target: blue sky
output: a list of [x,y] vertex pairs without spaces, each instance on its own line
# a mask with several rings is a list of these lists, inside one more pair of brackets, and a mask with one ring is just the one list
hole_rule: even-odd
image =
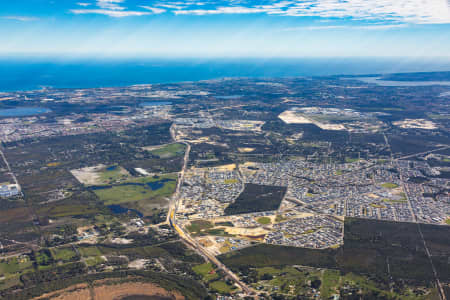
[[255,1],[245,0],[211,1],[97,0],[18,0],[12,1],[0,0],[2,7],[0,11],[0,55],[45,55],[109,57],[335,57],[372,56],[389,57],[393,56],[419,58],[442,57],[450,58],[450,0],[269,0]]

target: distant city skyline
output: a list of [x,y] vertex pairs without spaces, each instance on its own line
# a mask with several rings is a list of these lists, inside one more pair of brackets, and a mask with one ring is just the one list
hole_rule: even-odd
[[450,59],[450,5],[448,0],[314,0],[252,1],[246,0],[214,1],[95,0],[81,0],[77,1],[19,0],[3,2],[0,17],[0,56],[10,55],[92,57],[265,57],[408,57],[414,59],[430,58],[430,57]]

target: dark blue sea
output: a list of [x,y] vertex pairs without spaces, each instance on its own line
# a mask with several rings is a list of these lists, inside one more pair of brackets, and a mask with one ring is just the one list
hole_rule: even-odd
[[184,81],[193,81],[231,77],[284,77],[307,76],[340,75],[373,74],[403,72],[436,71],[450,71],[450,60],[445,61],[431,60],[415,60],[360,58],[353,59],[343,58],[301,59],[169,59],[158,59],[136,60],[131,59],[113,60],[95,60],[36,58],[0,58],[0,91],[32,90],[44,87],[65,88],[79,88],[124,86],[136,84],[169,83]]

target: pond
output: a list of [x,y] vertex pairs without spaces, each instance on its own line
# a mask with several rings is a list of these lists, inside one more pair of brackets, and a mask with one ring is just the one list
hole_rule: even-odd
[[14,117],[29,116],[51,112],[51,110],[47,108],[39,107],[15,107],[17,108],[1,109],[0,110],[0,117]]

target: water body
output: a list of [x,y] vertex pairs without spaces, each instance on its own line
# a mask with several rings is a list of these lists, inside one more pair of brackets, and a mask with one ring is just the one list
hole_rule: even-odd
[[51,110],[46,108],[38,107],[15,107],[17,108],[5,109],[0,109],[0,117],[14,117],[29,116],[42,114],[50,112]]
[[442,71],[450,71],[450,61],[399,61],[399,59],[360,58],[272,59],[211,59],[207,60],[191,59],[105,60],[58,60],[47,58],[10,58],[0,58],[0,91],[32,90],[44,87],[65,88],[82,88],[124,86],[139,84],[170,83],[184,81],[193,81],[232,77],[286,77],[309,76],[373,74],[407,72]]
[[450,86],[450,81],[397,81],[381,80],[380,77],[356,77],[357,80],[372,84],[376,84],[382,86],[395,86],[404,87],[425,86],[430,86],[437,85],[446,86]]
[[229,100],[238,99],[242,97],[242,95],[231,95],[227,96],[215,96],[215,98],[220,99]]
[[142,218],[143,216],[143,214],[137,210],[133,209],[131,209],[124,207],[120,205],[111,205],[107,206],[111,211],[114,214],[123,214],[131,212],[135,213],[137,215]]
[[172,103],[173,102],[163,101],[156,101],[154,102],[145,102],[140,104],[140,106],[145,107],[164,106],[167,105],[171,105]]

